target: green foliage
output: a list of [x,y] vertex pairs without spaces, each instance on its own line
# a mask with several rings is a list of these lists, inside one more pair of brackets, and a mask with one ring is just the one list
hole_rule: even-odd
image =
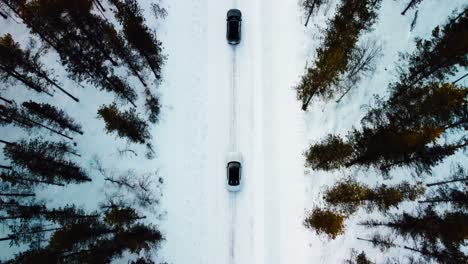
[[133,48],[139,52],[140,56],[145,60],[157,79],[161,80],[161,69],[165,59],[164,55],[162,53],[162,43],[156,38],[155,33],[150,30],[145,24],[145,19],[139,6],[137,0],[110,0],[110,2],[116,6],[116,11],[114,12],[118,21],[123,25],[123,32],[127,40]]
[[324,194],[324,199],[330,207],[332,206],[347,214],[352,214],[361,207],[366,207],[369,211],[377,209],[385,214],[390,208],[397,208],[400,203],[404,201],[413,201],[424,194],[424,188],[420,185],[411,185],[406,182],[393,186],[387,186],[384,184],[372,188],[364,184],[359,183],[350,178],[338,182],[331,188],[327,189]]
[[[361,224],[370,227],[375,227],[384,226],[390,228],[398,235],[406,239],[411,238],[423,245],[428,247],[432,251],[445,251],[451,255],[456,256],[464,255],[461,250],[468,236],[468,227],[466,224],[468,220],[468,215],[464,212],[446,212],[442,215],[437,214],[432,207],[428,207],[417,215],[413,215],[406,213],[392,215],[392,220],[387,222],[373,221],[366,221]],[[439,245],[439,241],[443,246],[442,250]]]
[[416,50],[411,54],[406,54],[401,58],[408,61],[408,65],[407,70],[403,70],[400,79],[400,83],[405,85],[397,85],[392,89],[396,92],[410,88],[415,83],[422,81],[427,78],[431,81],[443,82],[447,80],[447,77],[455,75],[459,70],[459,66],[466,68],[468,64],[468,38],[466,37],[468,33],[468,9],[466,6],[463,11],[458,15],[450,17],[445,25],[436,27],[432,32],[431,38],[427,40],[419,39],[416,40]]
[[106,124],[105,130],[109,133],[117,133],[119,137],[124,137],[134,143],[143,144],[147,143],[151,137],[149,132],[147,123],[141,119],[133,108],[123,112],[121,112],[117,109],[117,105],[115,103],[107,106],[102,104],[98,111],[98,117],[104,120]]
[[317,144],[311,145],[307,152],[305,153],[306,161],[306,166],[311,168],[316,169],[330,170],[339,168],[345,164],[351,156],[352,152],[352,146],[344,142],[341,137],[329,134],[324,140]]
[[325,98],[333,97],[335,92],[335,88],[339,83],[341,75],[346,72],[350,57],[356,46],[359,36],[364,32],[370,30],[377,17],[376,13],[380,5],[381,0],[345,0],[338,8],[338,10],[325,33],[325,39],[321,47],[317,48],[317,56],[313,68],[309,68],[306,73],[302,78],[299,85],[296,87],[298,99],[302,101],[302,109],[306,110],[311,98],[316,95]]
[[[75,120],[70,117],[62,110],[56,107],[46,103],[38,103],[31,101],[26,102],[22,102],[22,106],[27,109],[27,113],[37,118],[38,120],[43,122],[50,126],[57,128],[68,129],[77,133],[83,134],[81,125],[78,124]],[[32,116],[30,119],[34,119]]]
[[319,208],[315,208],[308,216],[305,220],[304,224],[307,228],[314,229],[317,234],[326,234],[329,238],[334,239],[339,235],[344,234],[344,222],[345,216],[339,213],[334,212],[329,210],[324,210]]
[[29,171],[31,175],[35,176],[39,180],[47,181],[57,183],[62,183],[66,184],[71,183],[79,183],[86,182],[91,180],[83,170],[75,163],[67,159],[67,157],[73,149],[70,145],[62,142],[55,142],[43,141],[40,139],[34,139],[28,141],[24,140],[11,144],[6,144],[4,148],[4,154],[12,163],[12,164],[20,169],[25,169]]
[[36,57],[32,57],[30,50],[23,50],[18,43],[14,41],[11,35],[8,33],[0,37],[0,79],[4,80],[13,79],[25,85],[30,89],[34,90],[37,92],[44,92],[48,93],[48,84],[44,77],[49,74],[43,69],[43,65],[40,64]]
[[22,19],[25,24],[46,43],[57,51],[63,64],[72,78],[78,81],[85,81],[97,85],[100,89],[115,93],[118,98],[129,101],[133,106],[136,99],[136,94],[130,86],[121,78],[116,76],[106,62],[110,62],[114,66],[118,66],[117,59],[121,58],[124,62],[128,62],[128,53],[123,52],[125,48],[122,42],[115,33],[113,26],[92,12],[93,0],[73,0],[69,1],[51,0],[35,0],[31,1],[7,0],[8,4]]
[[104,220],[107,216],[102,217],[97,216],[91,217],[81,218],[75,221],[65,224],[51,235],[49,242],[46,246],[28,250],[17,255],[7,263],[38,263],[34,262],[43,259],[48,260],[44,263],[111,263],[122,256],[126,252],[138,255],[143,252],[147,252],[152,249],[157,247],[164,239],[160,231],[150,225],[146,225],[135,221],[116,228]]

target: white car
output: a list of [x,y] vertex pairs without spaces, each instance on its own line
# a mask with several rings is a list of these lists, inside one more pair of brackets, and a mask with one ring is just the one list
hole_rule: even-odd
[[240,153],[238,152],[230,152],[227,156],[227,189],[232,192],[235,192],[240,191],[242,184],[242,157]]

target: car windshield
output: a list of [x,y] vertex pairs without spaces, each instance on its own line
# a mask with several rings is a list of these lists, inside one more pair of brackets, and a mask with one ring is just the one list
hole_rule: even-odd
[[239,185],[240,181],[240,163],[236,162],[232,162],[228,164],[228,177],[229,185]]
[[236,21],[229,21],[229,38],[232,39],[238,39],[239,37],[238,31],[239,23]]

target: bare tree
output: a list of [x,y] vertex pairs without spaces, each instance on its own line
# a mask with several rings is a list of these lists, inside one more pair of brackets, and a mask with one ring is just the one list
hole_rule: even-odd
[[378,43],[376,39],[369,39],[361,44],[360,46],[353,51],[350,57],[350,61],[348,65],[348,68],[343,77],[338,85],[339,86],[339,90],[343,91],[342,95],[335,101],[339,103],[345,95],[349,93],[363,78],[371,76],[375,72],[377,60],[382,56],[382,47]]
[[134,170],[123,170],[125,171],[110,170],[104,167],[98,157],[94,157],[92,162],[91,167],[99,172],[103,176],[108,188],[106,188],[107,204],[117,204],[124,205],[129,204],[133,206],[135,205],[145,209],[149,209],[150,211],[155,208],[155,205],[159,204],[159,200],[161,192],[162,185],[164,182],[162,178],[158,176],[157,172],[139,174]]
[[161,7],[160,3],[151,3],[151,9],[156,19],[164,19],[167,15],[167,10],[165,8]]

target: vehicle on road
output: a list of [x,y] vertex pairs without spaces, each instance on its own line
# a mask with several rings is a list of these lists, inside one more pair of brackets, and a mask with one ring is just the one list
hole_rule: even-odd
[[236,9],[230,9],[227,13],[227,31],[226,36],[229,44],[234,45],[236,45],[240,43],[241,37],[241,28],[242,14],[240,10]]
[[240,153],[238,152],[230,152],[227,156],[227,189],[232,192],[236,192],[241,190],[242,184],[242,157]]

